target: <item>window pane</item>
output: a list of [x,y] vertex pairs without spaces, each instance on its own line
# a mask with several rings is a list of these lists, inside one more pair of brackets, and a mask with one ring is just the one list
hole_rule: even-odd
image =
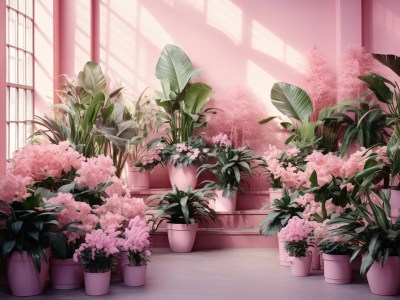
[[11,10],[9,10],[9,21],[8,25],[9,37],[9,44],[12,45],[16,46],[16,41],[17,33],[16,28],[17,30],[17,14],[15,11]]
[[14,8],[17,9],[18,9],[17,5],[17,1],[19,0],[9,0],[9,6]]
[[26,19],[26,42],[25,49],[28,51],[32,52],[33,47],[32,43],[32,39],[33,35],[32,32],[32,21],[28,19]]
[[19,50],[18,53],[18,84],[25,84],[25,52],[24,52],[21,50]]
[[18,121],[24,121],[26,120],[26,116],[25,107],[26,109],[25,102],[25,90],[23,89],[18,89]]
[[16,121],[16,106],[17,100],[16,89],[14,88],[10,88],[10,93],[9,110],[9,120],[12,121]]
[[[8,29],[9,25],[9,9],[7,9],[6,14],[6,28]],[[10,30],[6,30],[6,43],[9,44],[9,31]]]
[[6,90],[6,120],[9,120],[10,118],[10,87],[7,87]]
[[10,148],[9,146],[10,142],[9,140],[10,134],[9,130],[10,132],[10,127],[9,123],[6,123],[6,141],[7,149],[6,158],[9,159],[10,157],[9,148]]
[[18,47],[23,48],[24,50],[25,46],[25,18],[24,16],[19,14],[18,17]]
[[33,120],[33,103],[32,92],[28,90],[26,92],[26,115],[27,113],[26,119],[29,120]]
[[10,152],[10,157],[14,153],[17,148],[16,141],[18,140],[17,133],[18,133],[17,128],[15,123],[11,123],[9,124],[10,128],[9,132],[10,132],[9,146]]
[[6,47],[6,82],[10,82],[9,73],[9,47]]
[[17,70],[16,66],[17,62],[17,52],[15,48],[9,48],[9,82],[12,83],[16,83],[16,78]]
[[33,66],[32,55],[30,54],[26,54],[26,85],[33,86]]
[[18,0],[18,10],[23,13],[25,14],[25,0]]
[[26,0],[26,14],[30,17],[34,16],[33,15],[33,7],[32,3],[33,4],[32,0]]
[[18,126],[18,142],[17,149],[19,149],[23,147],[25,145],[26,141],[26,128],[24,123],[19,123]]

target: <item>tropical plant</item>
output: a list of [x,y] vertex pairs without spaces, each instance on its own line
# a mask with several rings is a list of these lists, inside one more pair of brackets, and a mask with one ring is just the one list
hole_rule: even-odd
[[4,201],[0,201],[1,206],[0,215],[1,224],[0,229],[0,238],[3,241],[0,246],[2,256],[6,258],[11,256],[14,251],[22,252],[27,251],[32,258],[35,265],[39,272],[41,268],[41,259],[46,260],[46,249],[51,246],[54,249],[61,255],[66,256],[67,247],[66,249],[67,241],[64,233],[65,231],[74,229],[73,224],[67,224],[62,228],[57,220],[57,214],[63,209],[61,207],[43,203],[41,193],[35,193],[24,200],[23,202],[15,201],[8,203]]
[[[162,222],[166,221],[173,224],[194,224],[198,221],[202,221],[208,217],[215,221],[217,216],[215,211],[209,207],[209,201],[215,199],[215,194],[211,192],[207,187],[193,192],[190,185],[184,190],[179,190],[175,185],[172,192],[162,195],[151,195],[146,201],[149,206],[150,216],[149,222],[152,223],[152,229],[156,230]],[[159,200],[154,205],[153,201],[155,200]]]
[[161,116],[167,125],[166,132],[169,145],[187,141],[196,129],[206,126],[206,113],[215,113],[215,110],[209,108],[205,109],[204,107],[207,102],[212,91],[212,87],[200,82],[192,83],[188,82],[200,74],[199,69],[194,69],[189,57],[179,47],[172,45],[166,45],[162,51],[156,67],[156,77],[160,80],[162,91],[157,93],[156,104],[164,110]]
[[218,189],[223,191],[223,196],[228,197],[233,192],[239,191],[242,192],[242,184],[247,182],[256,166],[259,160],[256,153],[250,150],[247,146],[235,149],[231,147],[217,146],[213,151],[209,153],[209,158],[217,160],[213,163],[203,164],[198,168],[197,173],[198,175],[207,170],[209,170],[215,177],[215,181],[208,182],[207,187],[214,189]]
[[288,252],[289,256],[296,257],[303,257],[311,253],[310,247],[314,245],[313,228],[310,223],[305,222],[304,220],[298,217],[294,217],[289,220],[287,225],[280,231],[279,235],[285,243],[285,250]]
[[340,241],[335,241],[333,240],[328,237],[320,241],[318,244],[319,253],[322,253],[336,255],[345,255],[351,253],[351,247],[350,245]]
[[353,244],[352,248],[353,252],[350,260],[352,261],[358,254],[364,253],[360,270],[361,277],[364,277],[374,262],[385,263],[389,256],[396,256],[400,255],[400,217],[396,219],[393,224],[390,220],[390,199],[381,191],[374,193],[370,190],[364,194],[366,198],[366,203],[359,204],[353,201],[354,211],[335,218],[328,222],[329,225],[336,225],[337,227],[332,229],[330,233],[333,236],[343,236],[345,242],[349,242]]
[[296,203],[296,198],[299,196],[297,192],[289,194],[287,190],[283,188],[282,193],[282,198],[278,199],[274,199],[273,202],[261,208],[261,210],[270,209],[267,214],[260,222],[259,228],[260,232],[266,236],[270,236],[275,235],[284,227],[285,227],[290,219],[296,216],[301,218],[301,213],[305,209]]

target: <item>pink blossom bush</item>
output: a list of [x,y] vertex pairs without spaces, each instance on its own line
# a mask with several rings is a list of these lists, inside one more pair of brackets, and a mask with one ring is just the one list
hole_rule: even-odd
[[137,216],[129,221],[129,225],[125,230],[123,235],[124,237],[121,241],[120,246],[122,251],[127,251],[129,260],[131,265],[138,266],[145,265],[149,260],[151,253],[149,250],[150,243],[149,238],[149,229],[144,220]]
[[304,220],[298,217],[294,217],[289,220],[287,225],[279,231],[279,237],[282,238],[285,243],[285,248],[288,252],[290,256],[299,257],[305,256],[310,254],[309,247],[313,246],[313,226]]
[[167,145],[163,150],[162,155],[162,159],[164,163],[168,162],[175,166],[187,166],[201,163],[207,156],[209,149],[202,141],[201,135],[197,137],[191,137],[185,142]]
[[54,144],[43,144],[27,145],[20,150],[13,156],[12,163],[12,173],[19,176],[31,178],[32,181],[37,181],[45,179],[47,177],[60,178],[65,174],[69,173],[73,169],[79,169],[84,159],[80,154],[71,147],[68,142],[60,142],[58,145]]
[[14,201],[22,202],[24,199],[30,195],[26,187],[30,182],[29,178],[24,178],[18,175],[13,175],[7,171],[0,181],[0,200],[10,204]]
[[222,133],[220,133],[217,135],[212,137],[212,141],[215,146],[231,147],[232,145],[232,144],[227,135]]
[[105,272],[113,268],[117,254],[120,252],[117,246],[120,242],[119,235],[120,234],[112,225],[105,230],[101,229],[95,230],[85,236],[85,240],[75,252],[73,257],[76,262],[81,261],[85,270],[89,272],[100,273]]

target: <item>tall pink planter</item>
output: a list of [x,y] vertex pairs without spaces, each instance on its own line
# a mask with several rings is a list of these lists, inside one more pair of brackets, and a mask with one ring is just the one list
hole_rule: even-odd
[[400,257],[396,256],[390,256],[382,268],[382,262],[374,262],[370,269],[367,273],[367,278],[370,289],[373,294],[389,296],[399,294],[400,290],[400,282],[399,278],[400,272]]
[[232,212],[236,210],[237,194],[236,190],[231,192],[229,197],[227,197],[227,198],[223,196],[223,190],[216,190],[215,192],[217,196],[215,200],[215,209],[216,211],[227,212]]
[[82,287],[84,282],[83,277],[83,268],[81,263],[75,262],[72,258],[68,259],[60,259],[50,258],[50,280],[52,288],[57,289],[74,289]]
[[[390,205],[391,209],[390,214],[392,221],[395,221],[399,215],[400,213],[400,191],[395,190],[391,190]],[[386,195],[387,190],[383,188],[383,191]]]
[[48,276],[49,269],[48,262],[41,259],[41,269],[40,274],[38,271],[31,257],[27,251],[20,252],[14,251],[10,258],[8,260],[8,281],[10,289],[13,295],[18,296],[32,296],[37,295],[42,293],[45,287]]
[[170,182],[172,187],[176,186],[180,190],[185,190],[189,184],[192,188],[192,190],[195,189],[197,183],[197,179],[196,175],[197,167],[192,165],[190,166],[185,166],[181,167],[177,166],[176,167],[171,164],[168,164],[168,171]]
[[124,265],[124,284],[127,286],[141,286],[145,285],[146,281],[147,265],[137,266],[128,265]]
[[294,276],[302,277],[307,276],[309,276],[311,269],[312,256],[310,255],[306,255],[308,256],[298,257],[293,257],[292,259],[291,270],[291,274]]
[[282,191],[279,189],[269,188],[269,199],[272,204],[272,201],[276,199],[280,199],[282,196]]
[[324,272],[325,282],[335,284],[346,284],[351,282],[352,269],[349,261],[351,256],[347,255],[338,255],[326,254],[322,254],[324,261]]
[[98,273],[84,272],[85,291],[87,295],[91,295],[96,296],[108,294],[110,290],[111,271],[106,271],[108,272]]
[[128,172],[128,181],[127,181],[129,188],[133,191],[137,191],[148,190],[150,186],[150,175],[149,171],[139,171],[142,169],[138,167],[129,167],[127,168]]
[[195,241],[198,227],[198,223],[192,224],[171,224],[167,224],[168,239],[171,251],[179,253],[186,253],[191,252]]
[[291,266],[291,259],[288,252],[285,249],[285,242],[280,236],[278,232],[278,241],[279,259],[280,265],[285,266]]
[[314,270],[319,270],[321,268],[320,263],[320,255],[318,253],[319,250],[317,244],[318,246],[318,241],[315,241],[315,245],[310,248],[311,253],[312,257],[312,264],[311,268]]

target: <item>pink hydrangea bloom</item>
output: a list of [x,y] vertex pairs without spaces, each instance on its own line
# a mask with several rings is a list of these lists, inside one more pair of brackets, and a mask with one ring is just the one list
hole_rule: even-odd
[[147,223],[138,216],[133,219],[131,219],[129,223],[128,228],[125,229],[124,234],[125,237],[120,244],[122,251],[142,252],[146,251],[150,245],[149,237],[150,237],[149,233],[149,229],[146,224]]
[[231,147],[232,145],[232,144],[227,135],[222,133],[220,133],[217,135],[212,137],[212,142],[217,146]]
[[279,234],[282,239],[286,242],[297,242],[309,239],[313,231],[313,227],[307,222],[306,222],[298,217],[294,217],[289,220],[287,225],[283,228],[281,230]]
[[31,195],[27,190],[26,185],[30,183],[28,178],[24,178],[18,175],[14,175],[8,172],[4,175],[0,181],[0,200],[1,200],[7,203],[10,203],[14,201],[18,201],[21,202],[25,198]]
[[107,156],[101,155],[100,156],[88,158],[85,162],[84,161],[79,169],[78,168],[77,174],[78,176],[73,180],[78,184],[88,187],[90,189],[94,189],[101,184],[108,182],[113,182],[115,175],[116,169],[111,158]]

